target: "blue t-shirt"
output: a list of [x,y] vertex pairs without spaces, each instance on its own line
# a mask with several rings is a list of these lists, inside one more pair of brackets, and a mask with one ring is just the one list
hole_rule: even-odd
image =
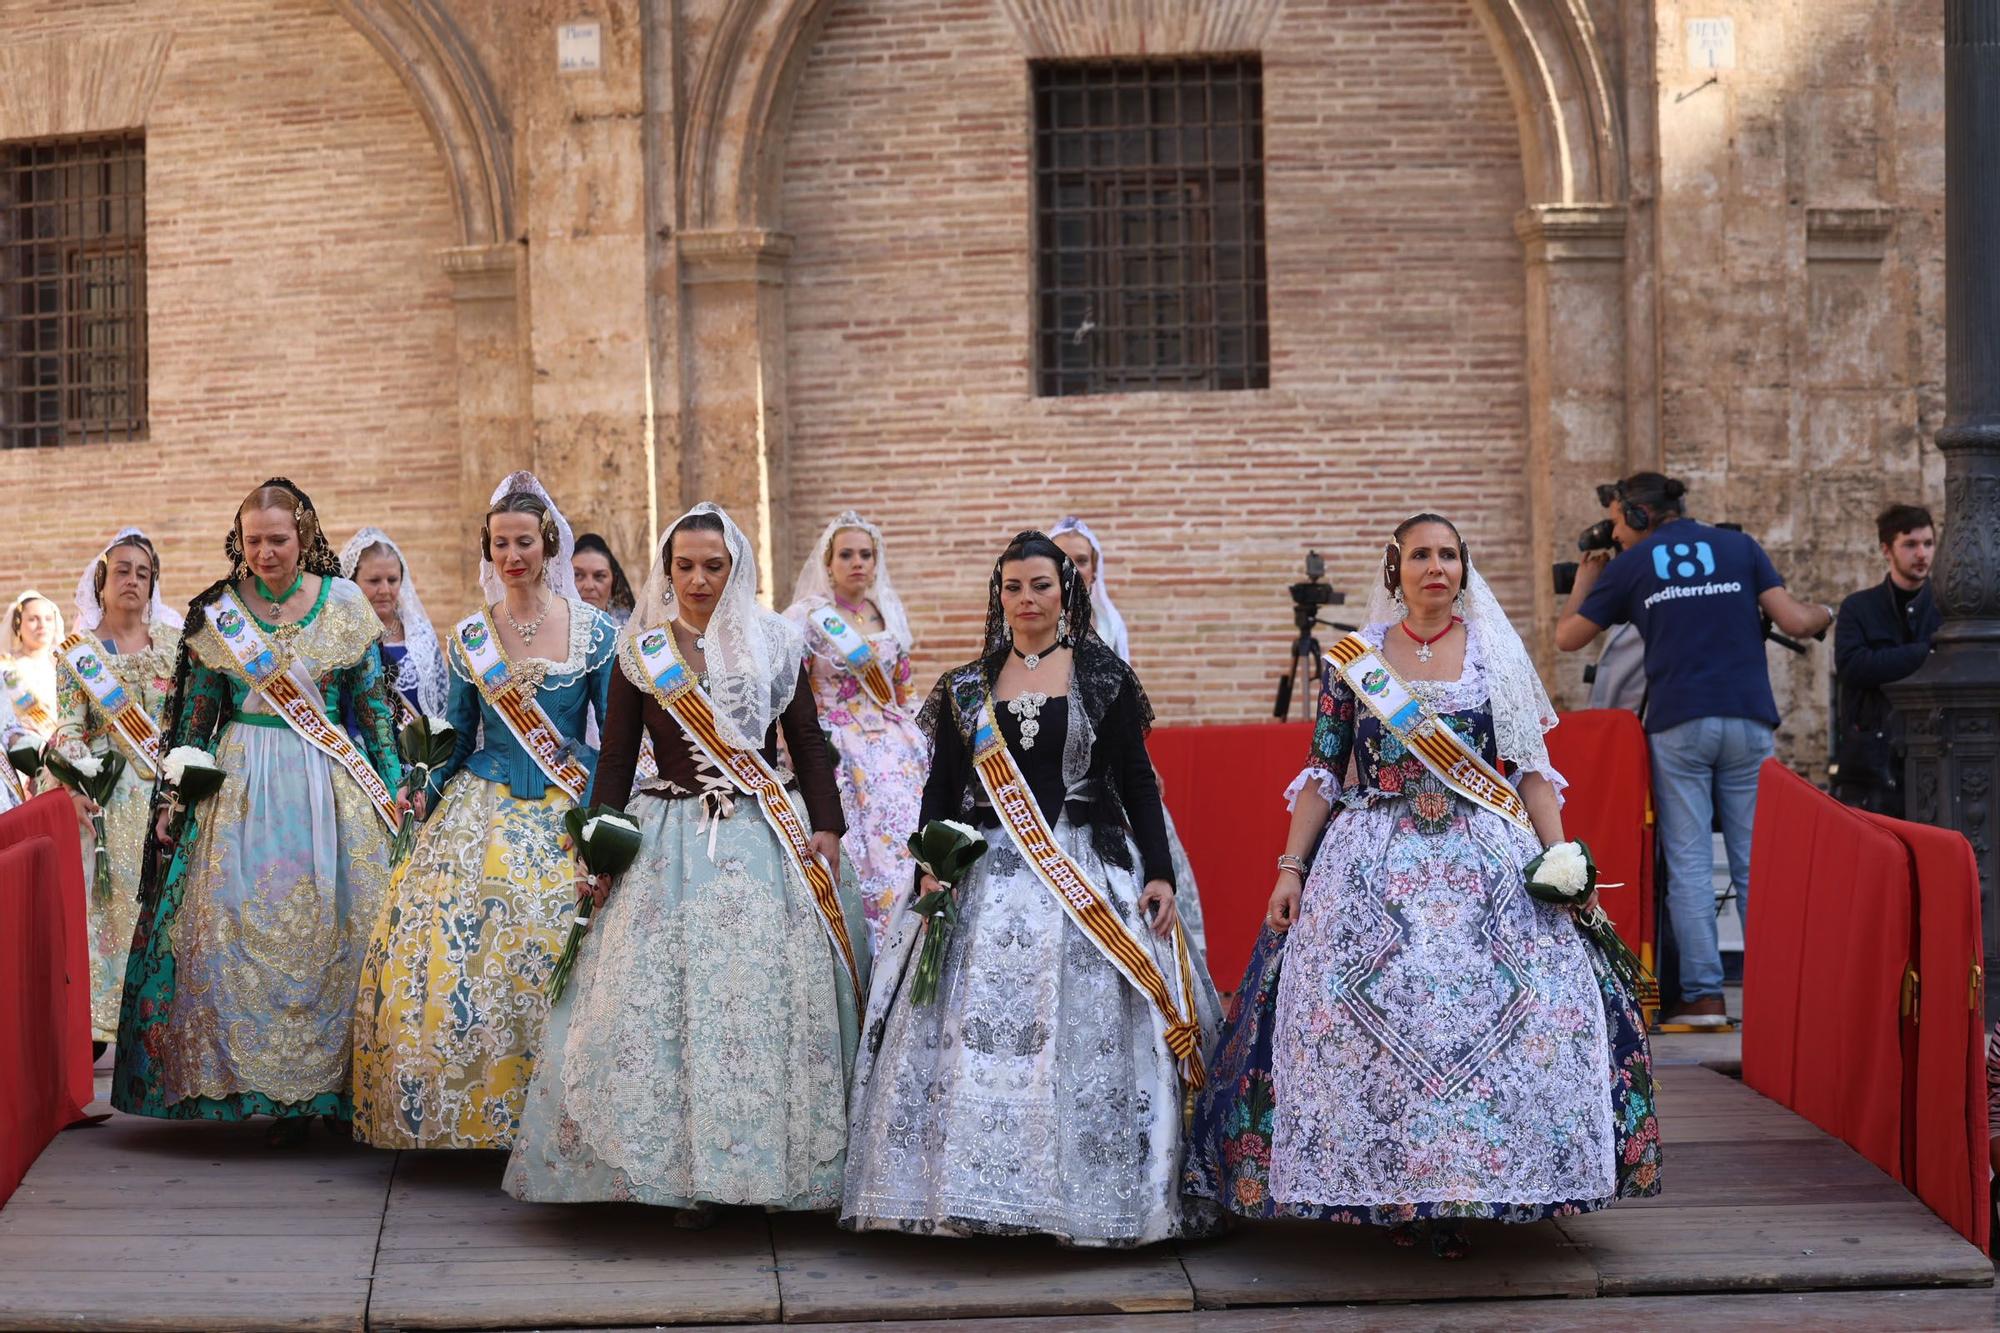
[[1757,599],[1764,590],[1784,584],[1762,547],[1745,533],[1680,518],[1661,526],[1644,540],[1611,560],[1577,612],[1601,628],[1631,622],[1644,638],[1648,698],[1644,726],[1654,733],[1702,717],[1744,717],[1777,727],[1779,719],[1770,684]]

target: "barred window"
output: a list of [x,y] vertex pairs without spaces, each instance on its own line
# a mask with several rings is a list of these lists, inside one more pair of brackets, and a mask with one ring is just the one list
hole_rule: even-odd
[[1269,387],[1269,350],[1264,229],[1261,63],[1255,56],[1147,61],[1037,62],[1034,66],[1036,258],[1035,361],[1037,392],[1045,396],[1160,390],[1225,390]]
[[136,132],[0,144],[0,449],[144,438],[148,422],[143,134]]

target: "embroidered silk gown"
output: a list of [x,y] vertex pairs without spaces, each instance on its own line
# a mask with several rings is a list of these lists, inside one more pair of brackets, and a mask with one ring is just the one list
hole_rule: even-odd
[[[586,937],[568,989],[553,1011],[504,1186],[516,1199],[559,1202],[618,1200],[677,1207],[735,1203],[787,1210],[827,1209],[838,1203],[847,1137],[847,1094],[861,1003],[809,890],[754,800],[741,794],[635,679],[646,675],[631,642],[621,647],[591,802],[626,807],[643,833],[639,857],[616,882]],[[770,761],[781,729],[797,773],[795,805],[812,829],[842,832],[841,805],[803,668],[796,691],[761,748]],[[867,930],[851,871],[843,857],[838,897],[864,988],[867,983]],[[642,726],[653,742],[660,775],[633,788]]]
[[[111,1042],[116,1036],[127,961],[138,917],[141,869],[152,816],[151,799],[157,775],[113,738],[109,717],[67,671],[59,669],[58,705],[59,729],[65,750],[102,755],[116,748],[128,761],[102,814],[111,873],[99,883],[96,857],[84,847],[85,870],[90,880],[88,915],[92,1039]],[[112,674],[136,704],[159,724],[171,688],[180,634],[166,624],[153,624],[151,647],[123,655],[110,640],[100,641],[100,655]]]
[[806,632],[810,678],[821,722],[831,737],[842,808],[848,829],[842,840],[843,854],[855,865],[873,945],[879,945],[888,925],[895,899],[912,885],[914,865],[908,851],[908,839],[919,827],[919,810],[926,769],[927,745],[915,721],[910,692],[911,660],[894,635],[885,631],[869,639],[895,695],[889,706],[879,703],[810,620],[802,603],[786,613]]
[[[937,999],[920,1007],[909,1000],[910,975],[923,931],[907,897],[900,903],[877,966],[855,1082],[843,1225],[954,1235],[1046,1233],[1079,1245],[1137,1245],[1198,1229],[1181,1193],[1183,1099],[1177,1066],[1155,1009],[1071,920],[999,823],[975,777],[961,722],[977,714],[988,677],[986,663],[973,663],[940,681],[935,745],[921,818],[971,820],[991,845],[957,888],[960,919],[947,947]],[[1023,740],[1022,719],[1002,703],[996,712],[999,726],[1059,843],[1178,991],[1177,952],[1145,925],[1138,900],[1146,880],[1174,878],[1154,773],[1143,749],[1143,719],[1136,677],[1101,648],[1110,685],[1086,691],[1079,666],[1068,694],[1042,703],[1031,738]],[[1198,949],[1193,958],[1196,1015],[1212,1036],[1219,1006]]]
[[[380,1147],[511,1148],[547,1015],[546,986],[575,912],[577,870],[562,818],[576,803],[536,764],[475,684],[461,644],[453,634],[447,654],[451,672],[449,716],[458,739],[452,763],[431,779],[433,811],[392,887],[388,906],[377,920],[361,973],[355,1025],[355,1137]],[[582,740],[587,714],[603,715],[613,667],[615,627],[606,615],[573,598],[563,660],[532,659],[508,665],[525,682],[538,679],[533,695],[581,762],[592,767],[597,756]]]
[[[1387,1224],[1426,1218],[1494,1218],[1516,1222],[1597,1209],[1659,1190],[1660,1148],[1648,1048],[1637,1004],[1562,908],[1536,901],[1524,888],[1523,867],[1541,850],[1534,836],[1450,790],[1396,740],[1328,668],[1307,767],[1287,795],[1314,781],[1336,807],[1303,889],[1299,918],[1284,937],[1265,930],[1236,996],[1194,1128],[1188,1188],[1241,1214]],[[1414,693],[1492,764],[1498,758],[1483,668],[1471,639],[1459,681],[1410,681]],[[1363,631],[1379,650],[1383,626]]]
[[[361,956],[387,887],[389,830],[358,783],[341,766],[302,739],[249,684],[212,623],[188,631],[189,671],[177,716],[164,721],[166,746],[191,744],[212,752],[226,776],[220,790],[185,815],[157,900],[142,907],[121,1005],[112,1104],[121,1111],[174,1118],[240,1119],[254,1114],[350,1116],[349,1075],[354,995]],[[361,737],[359,750],[393,792],[401,782],[387,684],[375,647],[381,624],[360,590],[348,580],[325,576],[311,612],[295,626],[258,625],[281,655],[304,664],[335,722]]]

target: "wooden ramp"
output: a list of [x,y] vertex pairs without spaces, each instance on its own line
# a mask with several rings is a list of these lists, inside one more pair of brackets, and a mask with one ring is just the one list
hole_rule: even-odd
[[[152,1122],[126,1117],[59,1135],[0,1216],[0,1329],[472,1329],[774,1324],[991,1319],[982,1329],[1208,1330],[1431,1325],[1391,1303],[1460,1301],[1484,1323],[1507,1322],[1509,1308],[1536,1324],[1607,1317],[1725,1324],[1852,1311],[1859,1319],[1921,1308],[1947,1320],[1994,1308],[1991,1292],[1924,1292],[1941,1287],[1991,1287],[1994,1266],[1901,1188],[1839,1142],[1730,1079],[1698,1067],[1661,1068],[1666,1194],[1600,1214],[1524,1227],[1475,1227],[1471,1259],[1450,1264],[1392,1246],[1373,1229],[1295,1224],[1245,1227],[1217,1239],[1125,1252],[1067,1250],[1043,1240],[954,1240],[840,1232],[828,1218],[734,1212],[710,1232],[676,1231],[659,1210],[620,1205],[567,1207],[517,1204],[499,1190],[500,1154],[384,1153],[315,1137],[299,1154],[265,1150],[260,1126]],[[1592,1315],[1577,1299],[1626,1298]],[[1281,1307],[1318,1306],[1297,1323]],[[1817,1290],[1821,1307],[1784,1293]]]

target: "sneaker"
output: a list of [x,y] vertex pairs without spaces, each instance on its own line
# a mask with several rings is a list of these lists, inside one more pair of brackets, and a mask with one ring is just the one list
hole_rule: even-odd
[[1701,1028],[1725,1027],[1730,1024],[1724,1001],[1720,996],[1682,1002],[1680,1011],[1662,1020],[1665,1025]]

